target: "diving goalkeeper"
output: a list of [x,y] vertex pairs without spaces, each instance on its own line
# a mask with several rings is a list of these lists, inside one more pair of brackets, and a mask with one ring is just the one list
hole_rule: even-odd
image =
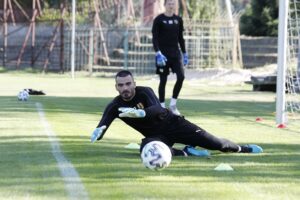
[[[118,118],[139,132],[145,137],[142,141],[141,148],[148,142],[154,140],[160,140],[169,146],[173,155],[197,155],[201,154],[199,150],[193,147],[197,146],[211,150],[218,150],[222,152],[253,153],[260,153],[263,151],[261,147],[253,144],[249,145],[239,145],[229,140],[217,137],[207,132],[203,129],[185,119],[184,117],[173,114],[170,110],[162,107],[157,97],[150,87],[146,87],[136,86],[132,73],[126,70],[122,70],[115,75],[116,89],[119,93],[107,106],[104,111],[102,118],[91,136],[91,142],[102,139],[107,129],[113,121],[114,119]],[[176,143],[188,145],[182,150],[171,148]]]

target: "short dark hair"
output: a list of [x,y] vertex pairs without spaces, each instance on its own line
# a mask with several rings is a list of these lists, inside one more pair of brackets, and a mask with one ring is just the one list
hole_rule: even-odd
[[126,70],[122,70],[120,71],[116,74],[115,78],[120,77],[125,77],[129,75],[132,77],[133,77],[132,73],[130,71]]

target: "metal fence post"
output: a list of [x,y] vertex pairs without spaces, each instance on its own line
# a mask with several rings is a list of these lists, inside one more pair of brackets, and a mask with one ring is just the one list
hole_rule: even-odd
[[124,69],[126,69],[127,71],[128,67],[128,30],[127,28],[124,34]]
[[88,64],[89,76],[91,76],[93,71],[93,70],[92,67],[93,69],[94,48],[93,43],[94,45],[94,36],[93,29],[90,30],[89,39],[89,57]]

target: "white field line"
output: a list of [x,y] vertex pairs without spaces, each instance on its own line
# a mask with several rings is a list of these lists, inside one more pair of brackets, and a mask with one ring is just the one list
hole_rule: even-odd
[[72,164],[66,159],[61,151],[59,142],[57,138],[55,133],[52,130],[49,123],[46,120],[42,104],[37,102],[36,106],[40,119],[41,122],[44,127],[45,133],[46,133],[51,144],[52,149],[52,153],[56,160],[60,171],[60,173],[64,180],[66,189],[69,197],[69,199],[88,200],[89,198],[87,193],[81,181],[78,173]]

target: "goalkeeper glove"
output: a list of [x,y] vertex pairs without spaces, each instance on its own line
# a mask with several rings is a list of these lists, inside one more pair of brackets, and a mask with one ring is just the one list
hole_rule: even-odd
[[166,65],[167,58],[159,51],[156,53],[156,61],[157,65],[161,67]]
[[93,132],[91,136],[91,142],[93,143],[99,138],[102,136],[103,132],[107,127],[104,125],[100,127],[95,129]]
[[120,112],[119,117],[123,117],[136,118],[142,118],[146,116],[146,115],[145,111],[141,109],[137,109],[129,107],[121,107],[118,109],[121,113]]
[[188,65],[189,61],[187,52],[186,54],[185,52],[183,55],[183,62],[184,66]]

